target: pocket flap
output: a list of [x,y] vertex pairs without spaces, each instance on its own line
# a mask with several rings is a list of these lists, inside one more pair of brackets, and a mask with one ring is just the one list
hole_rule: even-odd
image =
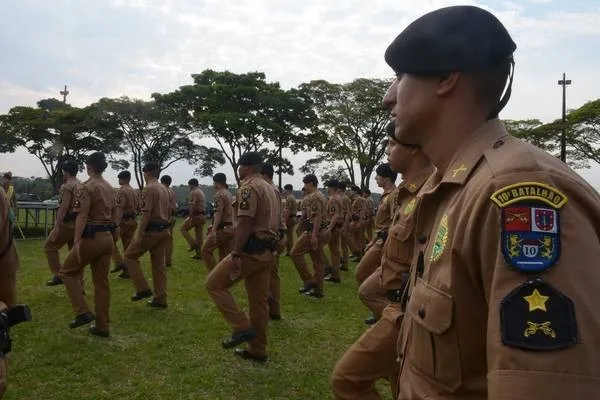
[[405,224],[403,220],[402,222],[396,224],[391,227],[388,236],[391,236],[395,241],[404,242],[408,240],[411,236],[412,230],[412,226]]
[[451,327],[453,315],[453,300],[452,296],[430,285],[419,278],[412,291],[410,300],[407,309],[407,314],[418,324],[422,326],[429,331],[436,334],[441,334]]

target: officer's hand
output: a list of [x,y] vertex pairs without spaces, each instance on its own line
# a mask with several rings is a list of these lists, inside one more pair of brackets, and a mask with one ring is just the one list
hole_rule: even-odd
[[80,245],[80,241],[77,241],[74,243],[73,250],[75,253],[76,259],[80,264],[81,262],[81,254]]
[[310,241],[312,249],[315,250],[317,249],[318,245],[318,239],[316,235],[312,235],[311,237],[311,241]]
[[241,258],[239,257],[233,257],[232,255],[231,259],[230,274],[230,280],[235,281],[239,279],[241,272]]
[[50,241],[53,242],[57,240],[58,236],[58,231],[55,227],[51,232],[49,238]]

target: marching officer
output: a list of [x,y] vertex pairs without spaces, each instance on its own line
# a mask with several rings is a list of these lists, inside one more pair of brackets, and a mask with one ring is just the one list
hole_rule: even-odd
[[[402,293],[406,285],[413,253],[414,230],[411,221],[414,210],[414,200],[419,189],[433,171],[433,167],[420,148],[413,146],[404,146],[395,141],[393,123],[386,150],[388,163],[379,165],[376,170],[376,181],[384,190],[376,220],[379,246],[383,246],[383,256],[378,258],[381,266],[361,286],[360,291],[370,290],[367,302],[376,317],[374,323],[346,352],[336,365],[331,378],[331,382],[336,400],[381,399],[374,384],[379,379],[390,379],[393,394],[397,395],[396,386],[398,367],[396,346],[403,313],[400,303]],[[403,181],[397,189],[393,186],[398,173],[402,173]],[[364,288],[370,282],[371,288]]]
[[334,283],[341,283],[340,270],[341,261],[340,250],[340,242],[341,230],[344,224],[343,202],[341,196],[338,192],[340,182],[333,178],[326,183],[329,196],[327,206],[327,218],[328,226],[327,230],[329,238],[328,244],[331,256],[331,264],[330,271],[326,271],[325,280]]
[[[295,266],[304,284],[298,291],[316,298],[323,298],[324,268],[324,261],[322,257],[323,253],[322,249],[328,240],[326,216],[327,208],[327,201],[323,195],[318,189],[318,179],[314,174],[308,174],[303,179],[304,187],[306,194],[302,202],[303,225],[302,229],[303,231],[294,246],[290,255]],[[314,274],[309,273],[304,257],[308,253],[312,261],[314,270]]]
[[[96,152],[88,156],[86,160],[86,168],[89,179],[76,187],[73,211],[77,213],[74,235],[74,245],[64,262],[60,270],[60,274],[76,316],[68,326],[72,329],[85,325],[95,320],[95,324],[88,329],[92,335],[103,337],[109,337],[109,308],[110,298],[108,277],[114,238],[115,227],[113,223],[114,189],[101,175],[108,166],[104,153]],[[95,316],[90,310],[85,299],[81,279],[84,267],[89,264],[91,265],[94,290]]]
[[118,174],[118,178],[120,187],[115,196],[115,207],[114,222],[117,227],[117,234],[112,256],[115,263],[115,267],[111,272],[116,272],[121,271],[119,277],[126,279],[130,277],[125,263],[118,248],[118,238],[120,238],[125,251],[134,237],[137,227],[137,223],[136,219],[139,208],[139,197],[135,191],[130,185],[131,175],[129,171],[123,171]]
[[297,221],[298,203],[293,193],[293,187],[291,184],[287,184],[284,186],[285,194],[285,202],[286,224],[286,250],[287,248],[286,256],[289,256],[294,243],[294,232]]
[[169,231],[172,207],[168,189],[158,181],[160,169],[157,163],[146,163],[142,169],[146,183],[142,190],[140,207],[141,211],[141,218],[137,233],[125,252],[125,261],[135,289],[136,293],[131,297],[132,301],[138,301],[153,296],[153,292],[150,288],[141,269],[139,258],[149,250],[151,262],[154,290],[154,297],[147,303],[150,307],[163,309],[167,307],[167,282],[165,260],[165,252],[170,235]]
[[233,245],[233,227],[232,216],[233,212],[232,203],[233,196],[229,193],[226,177],[223,173],[218,173],[213,176],[213,183],[216,191],[214,195],[214,212],[213,223],[205,240],[202,248],[203,260],[208,271],[212,270],[216,264],[213,254],[214,250],[218,249],[220,261],[231,252]]
[[366,244],[365,233],[365,229],[367,218],[367,201],[362,195],[362,190],[357,186],[353,186],[351,192],[351,214],[349,228],[349,246],[353,256],[353,261],[360,261]]
[[177,205],[176,198],[176,194],[172,187],[171,188],[172,178],[168,175],[164,175],[160,177],[160,182],[168,189],[169,195],[169,208],[170,212],[169,227],[169,232],[170,234],[167,240],[167,243],[165,251],[165,267],[172,267],[173,240],[173,229],[176,223]]
[[340,271],[349,271],[349,256],[352,238],[350,232],[350,225],[352,216],[351,211],[352,201],[346,192],[347,186],[345,182],[340,181],[338,185],[338,193],[342,200],[344,222],[340,232],[341,255],[342,257],[340,267]]
[[[266,345],[266,331],[269,319],[269,311],[268,302],[270,277],[275,266],[275,253],[279,236],[281,205],[270,184],[260,177],[262,160],[259,153],[250,152],[240,156],[238,172],[242,181],[236,195],[236,223],[234,245],[232,253],[221,261],[207,276],[205,285],[216,306],[233,330],[232,336],[222,342],[223,348],[233,348],[245,342],[249,342],[249,349],[235,349],[234,354],[242,358],[262,363],[267,362]],[[245,280],[249,306],[249,317],[238,307],[229,289],[241,279]]]
[[[204,192],[199,187],[199,183],[197,179],[193,178],[188,181],[189,190],[190,190],[188,199],[189,209],[189,214],[180,228],[181,233],[189,245],[189,251],[195,251],[194,259],[202,259],[201,252],[201,246],[203,242],[203,229],[206,218],[206,208]],[[194,239],[189,233],[190,229],[194,229]]]
[[47,281],[46,286],[53,286],[60,285],[63,283],[60,277],[60,265],[59,250],[67,243],[69,250],[73,247],[76,215],[73,209],[76,188],[80,183],[76,177],[79,170],[78,164],[73,161],[67,161],[62,164],[62,169],[64,182],[59,189],[59,207],[57,211],[54,226],[49,236],[44,245],[44,249],[53,277]]
[[368,189],[364,189],[363,196],[366,200],[367,204],[367,220],[365,228],[365,232],[368,243],[373,240],[374,220],[375,213],[374,212],[374,208],[375,208],[373,200],[371,191]]
[[404,144],[420,146],[438,170],[428,179],[416,198],[413,222],[417,236],[399,345],[400,370],[398,399],[444,398],[449,399],[538,399],[597,398],[600,390],[600,307],[600,271],[596,265],[600,256],[600,195],[565,163],[532,145],[510,136],[498,115],[510,98],[516,45],[501,22],[489,12],[475,6],[457,6],[438,9],[415,20],[388,46],[384,57],[397,76],[383,99],[395,121],[395,139]]
[[10,205],[9,201],[5,195],[4,189],[0,187],[0,301],[6,304],[9,308],[15,306],[17,302],[16,295],[16,273],[19,269],[19,259],[13,237],[13,223],[9,217],[10,209]]

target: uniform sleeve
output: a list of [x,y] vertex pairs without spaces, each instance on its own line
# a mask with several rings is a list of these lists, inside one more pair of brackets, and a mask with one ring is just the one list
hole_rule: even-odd
[[225,202],[221,194],[220,193],[216,193],[214,197],[214,203],[215,213],[219,213],[222,215],[224,207]]
[[75,193],[74,211],[81,215],[87,216],[89,212],[91,205],[92,193],[90,193],[90,189],[86,184],[82,184],[77,186]]
[[258,202],[258,194],[256,190],[253,186],[249,185],[245,185],[240,188],[239,203],[238,207],[237,216],[245,216],[255,218],[256,214]]
[[62,186],[59,191],[59,207],[65,210],[68,211],[73,201],[73,194],[71,190],[64,186]]
[[122,189],[118,189],[114,197],[114,208],[116,209],[118,208],[123,209],[125,205],[125,197]]
[[323,215],[323,207],[317,196],[313,196],[309,201],[308,207],[309,207],[308,211],[309,215],[310,218],[314,218]]
[[[538,398],[542,399],[595,399],[600,391],[600,315],[598,289],[600,285],[600,270],[597,264],[600,257],[600,209],[598,196],[591,196],[586,188],[574,181],[555,183],[542,173],[528,175],[520,182],[511,177],[497,179],[473,207],[471,218],[473,232],[465,232],[468,238],[465,253],[473,255],[472,264],[479,269],[471,273],[483,283],[483,293],[488,304],[487,338],[488,390],[489,400]],[[563,205],[559,201],[561,196],[565,201]]]
[[151,212],[154,205],[155,198],[154,190],[152,189],[147,186],[142,189],[140,199],[140,209],[142,213],[149,213]]

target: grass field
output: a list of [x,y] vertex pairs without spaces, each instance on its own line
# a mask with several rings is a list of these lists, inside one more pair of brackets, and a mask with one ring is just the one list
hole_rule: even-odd
[[[206,271],[202,262],[190,259],[182,238],[176,229],[174,264],[168,273],[169,308],[165,310],[150,309],[143,302],[134,303],[129,299],[134,290],[130,281],[111,276],[111,339],[103,339],[90,336],[85,328],[70,330],[67,325],[74,315],[63,286],[45,287],[45,281],[51,276],[42,250],[43,240],[17,241],[22,265],[18,277],[19,301],[30,305],[34,320],[14,327],[11,332],[14,340],[9,369],[9,387],[5,399],[83,400],[118,399],[332,399],[328,379],[334,364],[347,348],[366,329],[362,319],[369,314],[356,296],[356,284],[351,272],[345,272],[343,285],[326,284],[324,299],[318,300],[299,295],[297,289],[301,282],[289,258],[283,256],[280,271],[282,286],[282,321],[271,322],[268,334],[269,363],[259,365],[234,357],[231,350],[222,350],[220,341],[231,333],[203,287]],[[247,302],[242,283],[233,290],[236,298],[245,309]],[[88,266],[86,272],[86,289],[88,302],[93,305],[91,277]],[[150,277],[149,260],[146,255],[142,260],[146,276]],[[389,397],[389,391],[382,383],[380,392]]]

